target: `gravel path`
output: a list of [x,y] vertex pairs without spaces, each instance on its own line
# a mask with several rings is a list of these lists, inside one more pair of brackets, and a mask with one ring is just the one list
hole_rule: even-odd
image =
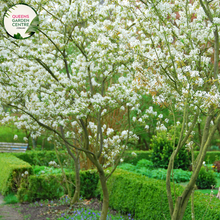
[[3,197],[4,196],[0,195],[0,220],[22,220],[24,219],[22,215],[18,212],[16,208],[13,208],[14,205],[4,205],[4,202]]

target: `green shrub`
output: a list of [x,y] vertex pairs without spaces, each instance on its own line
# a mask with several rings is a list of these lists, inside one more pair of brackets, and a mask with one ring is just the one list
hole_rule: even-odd
[[145,167],[142,167],[140,168],[136,170],[135,169],[135,173],[141,174],[146,176],[150,178],[152,177],[152,170],[150,170]]
[[[140,162],[138,162],[136,166],[132,165],[133,164],[124,163],[118,166],[118,168],[136,173],[144,175],[150,178],[153,178],[161,180],[166,180],[167,172],[167,170],[162,168],[152,170],[152,163],[153,162],[142,159]],[[181,182],[186,182],[190,180],[192,173],[188,171],[185,171],[181,169],[173,169],[174,177],[174,182],[178,183]],[[172,179],[172,174],[171,176],[171,181]],[[149,167],[150,167],[150,169],[146,168]]]
[[135,171],[136,170],[136,166],[133,165],[128,163],[123,163],[118,166],[120,169],[121,169],[129,171]]
[[199,173],[198,177],[196,181],[196,184],[199,189],[211,189],[212,187],[213,186],[217,184],[217,180],[216,180],[214,172],[212,170],[208,170],[206,167],[202,166]]
[[[139,160],[144,159],[151,160],[152,162],[152,150],[148,151],[134,151],[137,155],[136,157],[131,155],[131,152],[133,151],[129,151],[125,152],[124,157],[124,162],[126,163],[130,163],[134,165],[136,165]],[[214,161],[220,160],[220,151],[214,151],[216,152],[211,151],[207,151],[206,155],[205,160],[207,164],[211,164],[215,162]],[[195,160],[198,155],[199,153],[199,151],[194,151]]]
[[[152,151],[126,151],[123,158],[125,163],[130,163],[134,165],[136,165],[138,161],[140,161],[142,159],[151,160],[151,157]],[[138,155],[136,156],[134,156],[130,153],[134,152]]]
[[[137,220],[160,219],[170,219],[168,203],[166,192],[166,185],[165,181],[152,179],[141,175],[132,173],[118,169],[116,170],[109,179],[107,183],[109,192],[109,206],[113,209],[117,210],[123,213],[131,213]],[[220,219],[220,202],[217,198],[213,198],[212,203],[207,203],[207,196],[199,192],[195,192],[194,200],[195,208],[195,213],[196,219],[203,219],[204,212],[206,212],[204,220]],[[191,201],[189,200],[183,220],[191,220]],[[177,196],[181,195],[184,189],[181,185],[175,185],[175,191]],[[103,199],[100,183],[99,183],[97,192],[99,192]],[[172,188],[172,197],[174,200],[173,186]]]
[[19,189],[17,194],[18,196],[19,202],[34,202],[32,201],[43,199],[43,200],[50,199],[57,199],[64,195],[64,187],[62,186],[63,182],[62,183],[63,180],[62,175],[58,174],[60,175],[42,175],[40,176],[32,175],[28,178],[24,178]]
[[0,153],[0,169],[1,173],[0,178],[0,192],[4,195],[10,194],[12,192],[16,192],[20,184],[22,178],[22,174],[26,171],[28,171],[29,174],[33,174],[33,170],[30,164],[27,163],[19,159],[18,158],[7,153]]
[[154,165],[152,161],[144,159],[141,159],[141,160],[137,162],[136,166],[136,170],[137,169],[144,167],[151,170],[154,168]]
[[[169,159],[173,151],[173,142],[172,138],[168,136],[166,132],[162,131],[164,132],[158,132],[157,135],[152,137],[151,142],[152,153],[151,158],[152,161],[156,167],[165,168],[167,168],[168,167]],[[177,155],[174,162],[174,168],[180,168],[187,171],[190,165],[190,157],[186,149],[184,148],[183,147]],[[176,138],[176,145],[178,140]]]
[[[31,150],[33,151],[27,151],[24,153],[12,153],[12,155],[13,155],[24,161],[25,161],[32,165],[47,166],[50,161],[56,161],[54,162],[58,163],[58,158],[57,160],[56,152],[54,151],[37,151]],[[60,151],[61,155],[60,157],[62,164],[63,162],[63,161],[68,159],[69,157],[68,153],[64,151]]]
[[[57,174],[61,173],[60,174],[62,173],[62,169],[61,168],[57,168],[44,166],[37,166],[37,165],[33,167],[34,173],[35,175],[48,174]],[[65,172],[70,172],[70,169],[64,168],[63,168]]]
[[[18,198],[20,202],[31,202],[42,199],[56,199],[67,193],[66,185],[62,174],[43,174],[41,175],[33,175],[23,179],[21,186],[18,191]],[[80,191],[80,195],[88,199],[94,197],[95,197],[95,192],[99,178],[97,172],[90,170],[85,171],[80,171],[80,178],[81,184]],[[75,175],[73,172],[66,173],[67,179],[74,184],[70,184],[71,189],[74,194],[74,189]]]
[[[208,164],[212,164],[216,161],[220,160],[220,151],[213,151],[215,152],[211,151],[207,151],[205,158],[205,162]],[[194,153],[195,159],[196,159],[199,153],[199,151],[195,151]]]
[[8,195],[4,197],[4,200],[5,204],[14,204],[19,202],[17,196],[15,194],[11,193],[12,194],[8,194]]

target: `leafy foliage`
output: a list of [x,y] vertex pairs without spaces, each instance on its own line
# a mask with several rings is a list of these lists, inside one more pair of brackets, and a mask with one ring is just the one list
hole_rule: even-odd
[[[160,132],[158,132],[151,140],[152,154],[152,158],[151,156],[152,161],[156,167],[165,168],[167,168],[168,167],[169,159],[173,151],[173,142],[172,137],[169,137],[166,132],[162,131]],[[186,149],[184,148],[183,147],[177,155],[174,162],[174,168],[180,168],[184,170],[188,170],[190,163],[190,157]],[[175,142],[176,146],[178,141],[176,138]]]
[[[56,174],[50,174],[32,175],[27,178],[23,178],[21,186],[18,190],[18,198],[21,203],[26,201],[31,202],[42,199],[54,199],[59,198],[65,194],[67,194],[67,191],[63,176],[61,173]],[[95,190],[96,190],[99,177],[96,171],[90,170],[85,171],[80,171],[80,183],[81,181],[80,195],[88,199],[94,197],[95,197]],[[75,189],[74,185],[75,179],[75,173],[69,171],[66,175],[68,180],[74,184],[70,184],[72,192],[73,194]]]
[[[123,213],[130,213],[134,215],[135,219],[164,219],[165,216],[167,220],[170,219],[170,215],[169,211],[168,202],[166,194],[166,185],[165,181],[153,179],[151,178],[119,169],[117,169],[113,174],[113,176],[108,180],[109,198],[110,198],[109,205],[110,207]],[[202,219],[206,209],[206,214],[204,219],[210,220],[214,219],[218,219],[220,216],[220,202],[217,198],[213,198],[212,203],[207,203],[207,196],[199,192],[195,192],[195,203],[194,201],[195,209],[195,214],[197,219]],[[191,211],[190,202],[187,205],[186,211],[184,215],[184,219],[191,219]],[[177,196],[180,196],[184,189],[181,185],[175,185],[175,191]],[[99,193],[101,193],[101,187],[99,183],[98,188]],[[174,200],[173,186],[172,189],[172,196]],[[102,193],[101,196],[102,199]]]
[[154,168],[154,165],[152,161],[144,159],[141,160],[140,159],[136,165],[137,170],[138,169],[144,167],[151,170]]
[[[31,150],[33,151],[28,151],[24,153],[15,153],[11,154],[13,155],[24,161],[25,161],[32,165],[47,166],[49,166],[48,165],[50,161],[56,161],[54,162],[58,163],[57,157],[55,151],[35,151]],[[60,157],[62,164],[63,162],[63,161],[68,159],[69,157],[69,155],[64,151],[60,151]]]
[[[44,166],[35,166],[33,167],[34,171],[34,174],[40,176],[38,175],[45,174],[61,174],[62,172],[61,168],[57,168]],[[66,172],[71,171],[68,169],[64,168],[65,173]]]
[[215,177],[215,175],[213,171],[207,169],[206,167],[202,166],[197,179],[196,182],[197,187],[200,189],[209,189],[216,185],[217,181]]
[[27,163],[17,158],[16,157],[6,153],[0,153],[0,192],[4,195],[10,194],[12,192],[17,192],[18,187],[19,188],[21,181],[21,175],[26,171],[30,174],[34,173],[33,172],[33,170],[31,166]]
[[[144,175],[150,178],[153,178],[161,180],[166,180],[167,170],[162,168],[158,169],[153,169],[153,164],[152,162],[148,160],[143,159],[139,161],[136,166],[126,163],[121,164],[119,167],[121,169],[133,172]],[[188,171],[185,171],[181,169],[175,169],[173,170],[174,176],[174,181],[177,183],[182,182],[186,182],[190,180],[192,173]],[[172,176],[171,179],[172,181]]]

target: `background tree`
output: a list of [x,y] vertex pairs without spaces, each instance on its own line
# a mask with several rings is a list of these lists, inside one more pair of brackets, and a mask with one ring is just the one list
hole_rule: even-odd
[[[108,209],[109,197],[106,182],[117,166],[130,138],[136,138],[130,130],[130,112],[136,109],[140,95],[135,92],[135,84],[131,84],[135,74],[131,67],[132,54],[125,50],[126,45],[123,41],[123,36],[129,34],[126,16],[119,6],[112,1],[106,2],[101,7],[98,1],[87,0],[65,1],[61,0],[49,1],[25,1],[37,10],[40,22],[38,31],[30,38],[23,40],[16,40],[7,36],[2,26],[0,30],[1,38],[0,42],[2,62],[0,68],[0,105],[9,106],[20,113],[17,117],[6,113],[1,109],[1,115],[8,120],[13,120],[17,121],[16,125],[33,129],[31,136],[36,138],[46,131],[50,133],[48,140],[57,140],[57,146],[64,145],[75,162],[76,182],[75,196],[77,200],[80,186],[79,177],[79,168],[77,158],[78,152],[83,152],[92,162],[98,171],[103,192],[103,205],[100,219],[106,219]],[[111,128],[107,122],[110,118],[114,121],[115,111],[123,116],[119,126],[113,123]],[[11,2],[1,1],[1,17]],[[109,166],[113,167],[111,171],[106,177],[104,169]]]
[[[219,1],[187,1],[171,1],[161,0],[162,1],[151,0],[147,1],[142,0],[138,1],[123,1],[121,4],[128,9],[128,18],[131,22],[132,26],[129,30],[133,33],[133,37],[127,38],[128,46],[134,55],[134,59],[133,66],[136,70],[136,79],[141,85],[145,86],[148,93],[153,91],[155,95],[153,96],[154,102],[166,105],[173,112],[177,111],[182,111],[182,116],[181,131],[178,137],[178,143],[173,152],[169,162],[166,182],[170,213],[172,219],[182,219],[188,202],[207,151],[220,120],[219,107],[220,94],[219,91],[219,29],[220,22],[219,5]],[[196,125],[201,114],[205,116],[205,124],[201,133],[201,142],[199,155],[195,161],[194,171],[190,181],[184,190],[181,196],[178,196],[174,204],[172,200],[170,178],[176,156],[181,149],[185,147]]]

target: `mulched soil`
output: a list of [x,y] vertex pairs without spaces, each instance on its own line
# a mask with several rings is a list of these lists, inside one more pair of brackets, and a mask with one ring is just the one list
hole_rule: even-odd
[[[88,208],[95,210],[101,211],[102,204],[97,198],[89,200],[85,200],[81,202],[79,202],[72,207],[68,205],[58,205],[57,201],[53,201],[53,204],[49,202],[48,204],[43,204],[39,202],[37,203],[33,203],[19,204],[19,208],[21,213],[24,217],[24,220],[46,220],[50,219],[51,220],[55,220],[59,217],[61,217],[61,214],[64,213],[71,214],[76,210],[83,207]],[[109,213],[115,215],[117,212],[113,210],[109,209]]]

